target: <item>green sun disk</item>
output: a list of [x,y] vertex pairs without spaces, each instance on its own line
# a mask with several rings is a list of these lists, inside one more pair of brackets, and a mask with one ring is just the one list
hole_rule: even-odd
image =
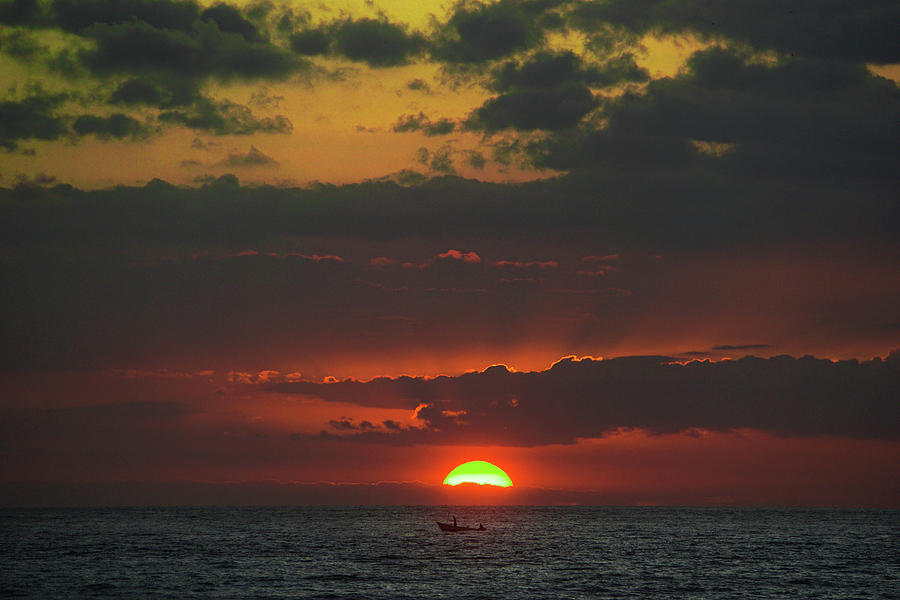
[[448,473],[443,483],[452,486],[467,483],[487,484],[504,487],[511,487],[513,483],[507,474],[497,466],[485,461],[469,461],[458,466]]

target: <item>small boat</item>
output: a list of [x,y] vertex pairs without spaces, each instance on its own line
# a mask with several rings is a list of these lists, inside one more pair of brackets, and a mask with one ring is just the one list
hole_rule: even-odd
[[475,528],[471,527],[460,526],[452,524],[435,521],[440,529],[441,531],[450,532],[480,531],[485,531],[483,524],[479,524],[479,527]]

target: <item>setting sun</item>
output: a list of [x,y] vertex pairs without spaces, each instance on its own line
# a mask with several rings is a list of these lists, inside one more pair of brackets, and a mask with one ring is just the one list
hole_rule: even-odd
[[505,472],[497,466],[485,461],[469,461],[458,466],[449,472],[443,482],[446,485],[455,486],[464,483],[484,484],[502,487],[509,487],[513,486],[513,482]]

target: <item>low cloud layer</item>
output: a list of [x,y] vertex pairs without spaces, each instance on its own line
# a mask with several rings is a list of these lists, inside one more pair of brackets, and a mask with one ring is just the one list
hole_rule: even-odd
[[[636,428],[656,433],[689,432],[696,429],[725,431],[749,428],[789,436],[840,436],[900,440],[900,429],[892,417],[900,388],[900,354],[895,352],[886,360],[833,362],[809,357],[744,358],[736,361],[672,363],[666,357],[629,357],[602,361],[565,359],[543,372],[515,373],[501,366],[456,377],[379,379],[363,383],[350,381],[324,384],[284,383],[271,387],[272,391],[310,395],[329,400],[372,406],[415,409],[418,425],[400,430],[390,427],[378,433],[366,427],[344,439],[399,444],[537,445],[574,443],[579,438],[596,438],[616,430]],[[346,435],[346,427],[321,434],[325,436]]]
[[[568,177],[541,183],[493,185],[446,177],[411,187],[381,182],[339,187],[290,188],[244,186],[231,175],[207,179],[201,188],[183,188],[155,180],[144,186],[86,192],[54,181],[52,177],[22,178],[16,188],[0,191],[3,236],[0,285],[11,292],[0,303],[11,317],[1,326],[0,365],[6,368],[137,367],[175,368],[221,366],[239,370],[271,368],[306,371],[311,361],[323,375],[368,377],[402,372],[423,374],[421,361],[396,365],[398,354],[431,357],[424,373],[452,373],[501,361],[535,370],[568,353],[610,356],[648,352],[680,357],[699,350],[736,358],[749,351],[869,358],[897,347],[895,324],[900,290],[894,277],[899,221],[888,199],[823,189],[821,196],[760,195],[725,203],[712,193],[687,205],[633,188],[626,203],[615,179]],[[271,172],[268,148],[238,147],[226,159],[249,174]],[[644,185],[662,188],[665,182],[649,181]]]
[[[414,186],[402,186],[392,182],[372,182],[343,186],[322,186],[310,189],[241,185],[234,175],[226,175],[200,188],[177,187],[155,179],[144,186],[85,192],[64,184],[46,189],[25,185],[0,191],[0,202],[7,246],[26,246],[36,243],[104,243],[125,237],[141,241],[223,239],[253,243],[275,237],[337,235],[370,239],[391,239],[412,235],[478,235],[486,232],[534,236],[544,239],[600,236],[609,243],[664,248],[718,248],[751,243],[803,242],[813,240],[900,239],[894,188],[886,182],[843,183],[839,186],[807,186],[798,190],[790,179],[763,181],[752,178],[693,180],[689,171],[637,182],[627,174],[574,175],[545,182],[497,185],[449,177],[433,179]],[[277,122],[255,123],[235,115],[235,123],[247,128],[280,126]],[[265,157],[251,151],[242,157],[260,165]]]

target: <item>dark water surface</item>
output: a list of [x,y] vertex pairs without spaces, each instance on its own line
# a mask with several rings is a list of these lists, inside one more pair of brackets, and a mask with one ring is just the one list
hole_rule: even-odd
[[[562,507],[265,507],[199,508],[5,509],[0,512],[0,598],[347,598],[372,599],[423,598],[842,598],[900,598],[900,512],[871,510],[737,509]],[[484,522],[487,532],[441,533],[433,520],[448,520],[452,511],[463,525]]]

